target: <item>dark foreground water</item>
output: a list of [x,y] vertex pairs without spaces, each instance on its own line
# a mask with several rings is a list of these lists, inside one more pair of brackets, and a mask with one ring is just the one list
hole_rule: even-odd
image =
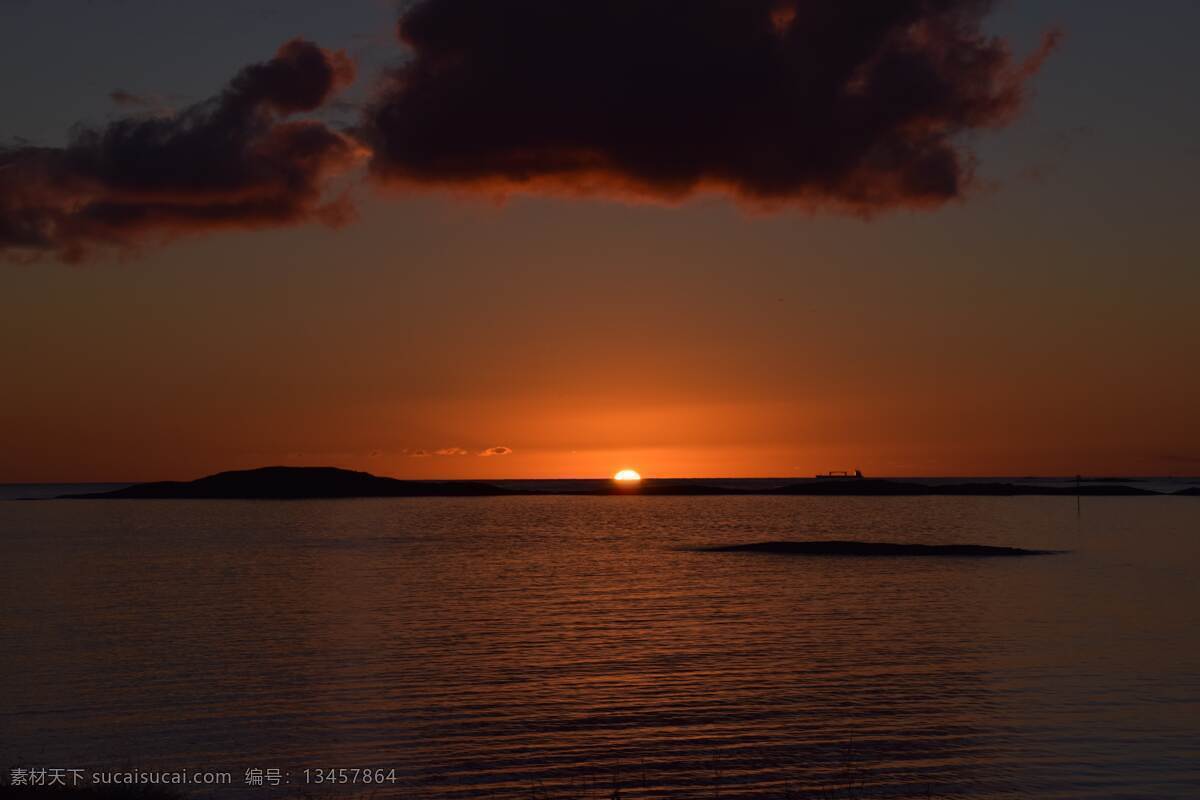
[[[615,784],[623,797],[822,797],[852,781],[864,797],[1073,798],[1200,798],[1200,497],[1085,498],[1077,514],[1075,498],[532,497],[523,498],[308,501],[0,501],[0,766],[83,769],[226,770],[233,776],[235,796],[271,796],[272,791],[241,788],[246,769],[276,769],[297,788],[307,767],[395,769],[395,783],[339,791],[416,798],[611,796]],[[1072,550],[1066,555],[1008,559],[819,558],[688,551],[687,547],[785,538],[847,538],[926,543],[963,542]]]

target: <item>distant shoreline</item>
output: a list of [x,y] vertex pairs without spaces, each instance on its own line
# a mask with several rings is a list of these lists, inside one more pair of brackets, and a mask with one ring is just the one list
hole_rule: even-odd
[[141,483],[105,491],[61,494],[48,499],[319,499],[391,497],[627,496],[995,496],[1200,496],[1200,485],[1169,493],[1129,484],[1147,480],[1136,478],[1093,478],[1077,484],[1072,478],[1026,479],[1052,482],[1058,485],[1003,481],[922,482],[908,479],[848,478],[780,479],[790,481],[777,486],[746,488],[719,485],[720,479],[667,479],[627,483],[608,481],[579,481],[596,484],[590,488],[516,488],[493,482],[469,480],[440,481],[395,479],[331,467],[273,467],[223,472],[194,480]]

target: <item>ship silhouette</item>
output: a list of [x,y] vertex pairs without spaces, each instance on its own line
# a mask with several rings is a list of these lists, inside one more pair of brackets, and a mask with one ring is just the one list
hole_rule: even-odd
[[814,478],[827,480],[832,479],[850,480],[859,479],[865,479],[863,474],[860,470],[856,469],[852,472],[844,471],[832,471],[822,474],[817,474]]

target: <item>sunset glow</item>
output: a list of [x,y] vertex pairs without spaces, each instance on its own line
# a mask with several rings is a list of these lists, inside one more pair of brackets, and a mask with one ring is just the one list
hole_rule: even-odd
[[[1167,62],[1133,81],[1125,66],[1087,53],[1121,52],[1129,15],[1084,4],[1061,20],[1032,4],[897,4],[913,15],[873,13],[874,32],[848,7],[830,3],[829,19],[793,2],[705,4],[683,36],[672,14],[622,17],[622,4],[570,4],[582,20],[548,36],[552,4],[480,4],[464,15],[435,0],[407,3],[404,15],[365,1],[357,12],[308,1],[309,22],[263,26],[217,57],[181,32],[213,22],[189,4],[171,4],[172,23],[148,38],[102,3],[78,26],[123,55],[100,70],[26,71],[57,39],[17,35],[24,25],[51,32],[58,21],[38,4],[0,5],[10,70],[0,163],[0,303],[3,307],[0,480],[14,482],[186,480],[227,469],[320,464],[414,480],[565,479],[609,475],[632,463],[658,478],[811,476],[852,463],[871,476],[1193,474],[1200,466],[1200,371],[1188,369],[1200,331],[1193,308],[1200,276],[1184,237],[1193,181],[1176,160],[1197,127],[1190,106],[1168,119],[1142,113],[1123,117],[1121,135],[1079,123],[1147,101],[1136,85],[1188,97],[1187,71]],[[628,63],[695,65],[617,87],[597,54],[641,24]],[[591,92],[560,87],[615,87],[627,117],[595,114]],[[897,108],[893,58],[929,77]],[[1145,18],[1141,42],[1190,29]],[[361,28],[385,32],[368,59],[351,33]],[[1085,48],[1071,44],[1070,28],[1113,31]],[[1110,86],[1113,97],[1071,91],[1080,84]],[[233,4],[219,30],[238,29]],[[195,47],[166,65],[161,52]],[[380,69],[403,52],[405,69]],[[528,24],[495,22],[519,12]]]
[[1,800],[59,784],[49,799],[274,800],[313,794],[513,798],[786,796],[1200,798],[1194,701],[1200,667],[1200,368],[1200,264],[1194,242],[1199,143],[1200,0],[1170,0],[1141,15],[1118,2],[753,0],[379,0],[188,3],[0,0],[0,584],[13,599],[0,612],[0,706]]

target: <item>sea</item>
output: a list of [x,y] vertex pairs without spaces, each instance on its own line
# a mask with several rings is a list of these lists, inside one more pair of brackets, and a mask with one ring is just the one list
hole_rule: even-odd
[[[1200,798],[1200,496],[1074,497],[557,496],[256,501],[182,500],[20,500],[115,487],[97,485],[7,485],[0,495],[0,784],[53,773],[90,783],[123,774],[137,783],[181,774],[181,797],[562,798]],[[802,556],[701,550],[715,545],[815,539],[1000,545],[1065,552],[1017,558]],[[1147,479],[1131,484],[1166,492],[1200,484],[1196,479]],[[547,488],[546,482],[504,482],[514,487]]]

